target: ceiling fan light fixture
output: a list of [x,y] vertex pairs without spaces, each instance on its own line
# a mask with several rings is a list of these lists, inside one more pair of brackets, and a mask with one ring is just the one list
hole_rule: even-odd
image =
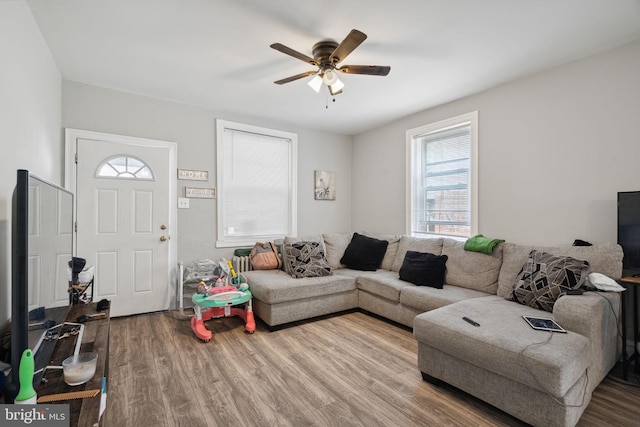
[[319,93],[323,80],[320,76],[316,74],[308,83],[308,84],[312,89],[318,93]]
[[336,72],[330,69],[328,69],[324,71],[323,79],[324,83],[328,86],[332,85],[338,81],[338,77]]
[[330,90],[332,94],[336,94],[341,93],[343,88],[344,88],[344,83],[341,81],[336,77],[335,82],[331,85],[329,85]]

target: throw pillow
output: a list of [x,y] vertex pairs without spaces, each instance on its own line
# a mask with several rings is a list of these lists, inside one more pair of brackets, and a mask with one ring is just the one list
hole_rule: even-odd
[[433,254],[413,251],[407,251],[402,266],[399,271],[399,276],[400,280],[407,281],[416,285],[425,286],[441,289],[443,288],[445,275],[446,263],[448,256],[446,255],[437,256]]
[[386,252],[389,242],[385,240],[381,240],[359,234],[355,232],[340,261],[343,264],[352,269],[366,271],[374,271],[379,268]]
[[293,278],[314,277],[328,276],[332,274],[331,268],[326,259],[320,242],[296,242],[298,243],[284,244],[284,252],[287,254],[286,259],[288,263],[288,272]]
[[[326,254],[326,249],[324,245],[323,238],[321,234],[312,235],[300,237],[285,236],[283,244],[289,244],[303,242],[318,242],[324,254]],[[290,264],[286,258],[287,254],[282,250],[283,266],[283,270],[289,274],[292,274],[289,270],[289,266]]]
[[338,269],[346,267],[339,262],[344,253],[351,240],[352,236],[350,233],[343,233],[341,234],[324,234],[322,235],[325,247],[325,255],[329,264],[334,270]]
[[565,292],[572,289],[578,289],[586,279],[590,269],[589,262],[566,256],[558,256],[545,252],[532,250],[516,279],[511,294],[506,298],[528,306],[547,311],[552,312],[556,300]]
[[585,286],[588,284],[594,288],[600,291],[620,292],[625,291],[625,288],[619,284],[614,280],[605,275],[600,273],[595,272],[589,274]]

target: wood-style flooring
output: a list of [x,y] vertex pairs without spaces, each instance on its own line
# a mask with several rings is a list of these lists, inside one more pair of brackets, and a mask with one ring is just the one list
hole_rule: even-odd
[[[272,332],[260,321],[254,335],[245,334],[241,319],[234,317],[208,320],[205,325],[214,333],[210,343],[203,343],[193,335],[188,320],[181,320],[175,312],[112,319],[110,335],[109,390],[103,425],[117,427],[176,426],[520,426],[524,424],[505,413],[450,386],[436,387],[422,380],[417,364],[417,344],[410,330],[362,312],[353,312],[306,322]],[[640,389],[606,378],[595,391],[590,404],[579,422],[579,426],[640,426]]]

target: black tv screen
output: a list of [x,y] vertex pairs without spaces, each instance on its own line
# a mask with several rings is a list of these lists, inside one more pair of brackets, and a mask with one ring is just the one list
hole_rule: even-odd
[[623,265],[623,269],[628,270],[640,271],[640,191],[632,191],[628,192],[618,192],[618,242],[622,247],[624,252]]
[[[58,327],[63,323],[69,311],[70,301],[68,290],[68,264],[73,254],[73,194],[65,189],[38,177],[25,170],[17,170],[17,181],[12,200],[12,253],[11,358],[12,372],[17,373],[22,352],[29,347],[34,353],[35,366],[34,385],[36,389],[42,375],[43,369],[48,363],[56,340],[44,340],[47,330]],[[11,375],[11,380],[7,387],[7,398],[12,401],[19,386],[17,375]]]

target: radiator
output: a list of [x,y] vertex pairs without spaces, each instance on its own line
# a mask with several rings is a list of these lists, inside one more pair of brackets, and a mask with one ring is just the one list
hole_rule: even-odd
[[237,274],[252,270],[251,264],[249,256],[234,256],[232,260],[233,265],[235,270]]

